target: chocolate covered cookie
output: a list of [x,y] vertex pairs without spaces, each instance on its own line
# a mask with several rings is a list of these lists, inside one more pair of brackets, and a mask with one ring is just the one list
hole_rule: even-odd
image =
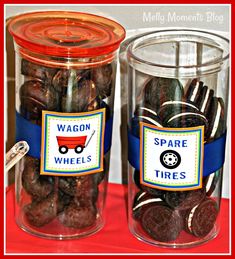
[[110,96],[111,94],[112,88],[113,72],[111,63],[106,65],[95,68],[94,67],[91,71],[91,78],[92,80],[95,84],[97,88],[97,94],[103,99]]
[[57,70],[58,69],[44,66],[34,63],[31,62],[25,59],[22,59],[21,62],[21,74],[27,76],[37,79],[39,79],[46,83],[50,84],[53,77],[56,74]]
[[98,192],[97,182],[96,182],[94,177],[91,173],[91,175],[87,175],[74,177],[59,177],[59,186],[60,190],[67,194],[71,196],[75,196],[81,200],[90,200],[95,201],[97,200]]
[[84,70],[66,69],[61,69],[57,71],[52,80],[52,84],[55,89],[60,93],[63,93],[65,96],[67,93],[67,89],[69,88],[78,86],[80,80],[85,79],[89,79],[90,77],[90,70],[88,69]]
[[54,179],[53,177],[45,176],[40,176],[40,163],[38,159],[33,158],[29,156],[26,156],[25,159],[24,168],[22,174],[22,185],[26,192],[31,195],[33,200],[38,200],[36,201],[42,200],[50,194],[53,190],[53,185]]
[[74,86],[71,90],[71,93],[68,92],[70,90],[68,90],[66,95],[62,97],[62,111],[65,112],[82,112],[94,110],[98,109],[100,104],[100,100],[98,99],[97,98],[97,92],[96,86],[92,80],[88,80],[84,79],[79,81],[78,86]]
[[63,212],[58,215],[58,218],[61,223],[67,227],[81,229],[92,226],[95,223],[96,219],[97,210],[95,206],[91,203],[90,202],[80,203],[79,200],[76,200],[77,198],[72,202],[71,201],[70,205],[65,208]]
[[41,227],[47,224],[56,218],[57,214],[58,204],[58,198],[57,194],[53,193],[52,192],[49,196],[42,200],[38,202],[34,201],[30,204],[25,206],[24,209],[25,216],[28,222],[32,225],[37,227]]
[[57,111],[59,107],[58,98],[58,94],[54,89],[53,87],[47,86],[41,82],[36,80],[29,80],[31,81],[27,81],[21,86],[20,91],[20,98],[21,104],[20,111],[23,116],[27,119],[36,123],[40,125],[41,124],[41,120],[42,110]]

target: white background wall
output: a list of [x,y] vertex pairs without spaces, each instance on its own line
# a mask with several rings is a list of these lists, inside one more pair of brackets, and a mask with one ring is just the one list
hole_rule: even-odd
[[[108,17],[117,21],[123,25],[127,31],[127,37],[137,33],[141,30],[155,30],[159,28],[170,27],[185,27],[193,29],[213,30],[220,34],[230,38],[230,9],[228,5],[176,5],[137,5],[133,6],[99,5],[65,5],[48,6],[28,5],[21,6],[17,5],[7,5],[5,9],[5,16],[8,18],[17,14],[25,12],[43,10],[67,10],[87,12]],[[115,111],[112,146],[110,173],[110,182],[122,183],[121,151],[120,136],[120,118],[121,102],[119,70],[117,72],[117,77],[115,101]],[[226,159],[224,167],[223,186],[223,197],[229,197],[230,179],[230,141],[228,141],[226,151]],[[231,116],[229,111],[228,124],[228,134],[227,139],[231,139],[230,130],[230,126]],[[178,17],[184,17],[188,20],[186,21]],[[150,15],[153,19],[149,19]]]

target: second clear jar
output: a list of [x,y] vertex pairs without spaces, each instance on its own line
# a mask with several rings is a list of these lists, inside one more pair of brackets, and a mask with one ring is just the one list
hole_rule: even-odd
[[205,32],[185,30],[151,32],[129,40],[126,53],[128,68],[127,78],[128,86],[128,148],[129,170],[128,196],[129,204],[129,229],[137,238],[154,245],[170,247],[188,247],[197,245],[208,241],[216,236],[220,228],[220,207],[224,157],[225,151],[229,64],[229,44],[228,40],[219,36]]

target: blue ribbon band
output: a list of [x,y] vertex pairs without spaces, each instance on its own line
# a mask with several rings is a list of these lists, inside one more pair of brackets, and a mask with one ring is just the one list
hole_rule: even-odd
[[[224,163],[225,157],[225,149],[226,137],[226,133],[219,138],[211,142],[204,145],[204,159],[203,172],[203,176],[207,176],[212,173],[216,171],[222,167]],[[135,169],[140,170],[140,139],[132,134],[128,129],[128,158],[129,162]]]
[[[17,112],[16,113],[16,142],[23,140],[27,142],[29,145],[30,149],[28,153],[31,156],[36,158],[40,158],[41,148],[41,126],[34,124],[27,120],[23,117]],[[104,144],[104,154],[105,154],[109,151],[111,147],[112,137],[112,130],[113,118],[111,117],[110,119],[106,121],[105,125]]]

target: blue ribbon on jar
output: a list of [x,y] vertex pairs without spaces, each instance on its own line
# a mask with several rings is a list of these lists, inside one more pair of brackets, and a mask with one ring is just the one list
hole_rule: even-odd
[[[204,144],[204,156],[203,175],[204,177],[209,175],[209,174],[213,173],[222,167],[224,163],[225,157],[226,131],[222,136],[209,143]],[[131,165],[137,170],[140,170],[140,139],[133,134],[132,134],[130,130],[128,130],[128,160]]]
[[[27,142],[30,148],[28,154],[29,155],[36,158],[40,159],[41,153],[41,126],[32,123],[26,119],[17,112],[16,113],[16,142],[23,140]],[[105,154],[109,151],[111,147],[112,137],[112,129],[113,119],[111,116],[105,123],[104,145],[104,154]]]

